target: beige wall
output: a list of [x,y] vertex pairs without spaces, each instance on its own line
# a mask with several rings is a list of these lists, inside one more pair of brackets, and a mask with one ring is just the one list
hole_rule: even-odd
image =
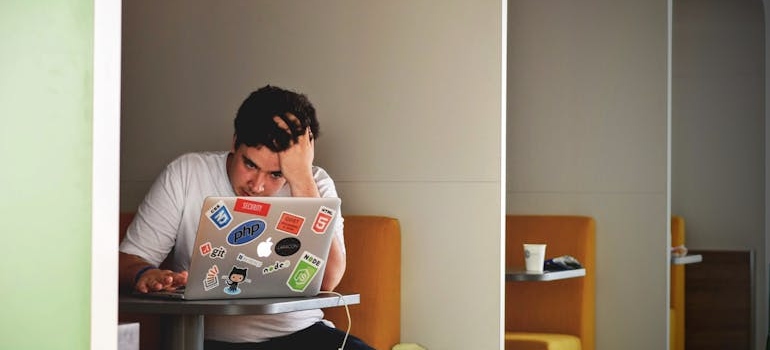
[[763,349],[767,333],[767,309],[765,238],[765,27],[762,0],[674,0],[673,13],[672,126],[672,187],[671,194],[672,212],[685,217],[687,225],[687,246],[692,249],[752,250],[755,254],[754,297],[756,348]]
[[502,59],[503,7],[501,1],[404,1],[364,2],[352,0],[322,1],[230,1],[225,5],[202,1],[136,1],[124,1],[121,208],[133,210],[163,164],[180,153],[191,150],[228,148],[234,111],[249,91],[267,83],[302,90],[315,102],[322,124],[322,135],[317,144],[317,161],[336,179],[345,212],[396,216],[402,222],[402,341],[420,343],[432,349],[495,349],[500,347],[502,169]]
[[649,350],[667,348],[668,239],[667,142],[668,125],[667,56],[668,0],[648,1],[541,1],[509,0],[507,154],[507,213],[576,214],[593,216],[597,220],[596,300],[597,324],[596,329],[597,349]]

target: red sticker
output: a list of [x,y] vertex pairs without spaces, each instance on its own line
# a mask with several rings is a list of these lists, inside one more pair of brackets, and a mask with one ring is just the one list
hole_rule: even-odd
[[233,209],[234,210],[240,212],[256,215],[263,216],[267,216],[271,205],[269,203],[265,203],[247,200],[238,198]]
[[199,248],[201,255],[205,256],[212,252],[212,244],[209,242],[205,242],[207,243],[202,244]]
[[295,235],[298,235],[306,218],[286,212],[282,212],[279,220],[276,226],[276,230]]
[[332,209],[322,206],[317,214],[311,229],[316,233],[321,234],[325,233],[334,216],[334,212]]

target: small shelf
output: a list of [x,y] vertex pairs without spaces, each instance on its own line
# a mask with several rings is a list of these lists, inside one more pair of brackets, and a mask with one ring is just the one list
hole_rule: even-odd
[[698,254],[693,254],[695,255],[688,255],[680,257],[672,257],[671,259],[671,263],[675,265],[682,265],[687,264],[698,263],[702,261],[703,259],[702,255]]
[[585,276],[586,272],[584,268],[579,269],[558,271],[533,272],[522,270],[512,270],[506,271],[506,281],[550,281],[563,279],[580,277]]

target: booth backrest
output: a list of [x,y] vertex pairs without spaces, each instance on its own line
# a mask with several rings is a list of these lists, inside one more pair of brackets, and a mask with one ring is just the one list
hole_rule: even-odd
[[551,333],[572,335],[580,338],[583,350],[594,350],[595,334],[595,223],[593,218],[581,216],[535,215],[506,215],[506,268],[522,268],[524,264],[523,243],[546,243],[546,259],[564,255],[571,255],[580,261],[587,271],[585,277],[543,282],[507,282],[505,292],[505,332]]
[[[685,265],[678,265],[672,264],[670,274],[670,310],[671,314],[670,333],[669,337],[671,350],[685,350]],[[685,245],[685,222],[683,217],[674,215],[671,219],[671,244],[673,248],[681,245]]]
[[[362,339],[376,349],[389,350],[400,341],[401,257],[401,247],[400,226],[397,219],[379,216],[345,216],[345,237],[347,253],[347,269],[341,283],[336,289],[338,292],[360,293],[361,304],[349,306],[352,320],[351,333]],[[344,308],[324,309],[325,317],[335,323],[338,328],[345,330],[348,323]]]
[[[390,349],[400,341],[401,251],[401,238],[399,221],[394,218],[379,216],[347,215],[344,222],[347,257],[347,268],[344,276],[336,291],[343,293],[360,293],[360,304],[349,306],[352,320],[351,333],[362,339],[376,349]],[[142,315],[120,314],[120,320],[140,322],[141,332],[141,349],[160,349],[160,319],[153,315]],[[324,309],[325,318],[331,320],[339,328],[343,330],[347,328],[348,322],[344,307]],[[120,237],[121,241],[134,215],[132,212],[122,212],[120,216]]]

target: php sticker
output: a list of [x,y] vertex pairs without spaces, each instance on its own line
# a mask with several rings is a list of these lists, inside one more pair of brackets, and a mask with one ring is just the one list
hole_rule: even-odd
[[230,245],[237,246],[245,244],[257,238],[265,231],[266,225],[265,221],[258,219],[255,219],[244,222],[231,230],[227,237],[227,241]]
[[316,216],[313,223],[312,228],[313,232],[318,233],[316,234],[321,234],[325,233],[334,216],[334,210],[326,207],[322,206]]
[[295,235],[298,235],[304,223],[305,218],[297,215],[286,212],[282,212],[280,217],[276,226],[276,230]]
[[220,230],[228,226],[232,220],[232,216],[223,201],[219,201],[213,206],[207,210],[207,216],[212,223]]
[[290,289],[296,292],[303,292],[316,275],[320,267],[323,263],[323,260],[312,254],[306,251],[304,251],[287,282]]
[[269,203],[265,203],[238,198],[233,208],[234,211],[236,211],[254,215],[263,216],[267,216],[271,205]]

